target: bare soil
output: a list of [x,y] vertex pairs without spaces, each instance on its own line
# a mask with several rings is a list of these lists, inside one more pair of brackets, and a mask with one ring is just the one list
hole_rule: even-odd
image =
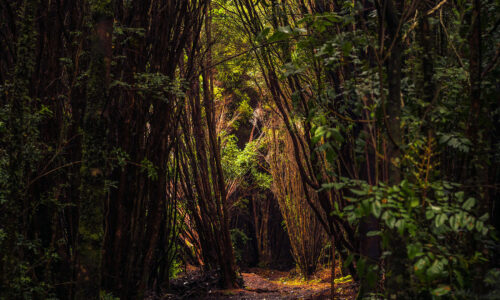
[[[239,289],[223,290],[216,288],[215,284],[216,280],[213,280],[201,277],[196,280],[196,275],[191,277],[192,284],[184,278],[184,285],[193,284],[192,290],[187,289],[174,294],[169,295],[168,299],[249,299],[247,300],[259,299],[330,299],[331,291],[331,271],[325,269],[317,272],[310,280],[306,281],[299,279],[293,273],[289,272],[258,268],[253,268],[241,274],[244,283],[244,287]],[[342,280],[337,279],[336,288],[335,299],[355,299],[357,288],[357,283],[346,278]],[[201,288],[204,287],[204,291],[196,291]]]

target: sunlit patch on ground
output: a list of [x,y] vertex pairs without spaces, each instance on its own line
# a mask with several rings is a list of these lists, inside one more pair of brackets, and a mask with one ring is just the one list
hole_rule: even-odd
[[[243,289],[221,290],[211,290],[204,299],[305,299],[328,299],[331,294],[331,272],[327,269],[320,270],[308,280],[304,280],[293,272],[286,272],[274,270],[257,268],[253,268],[241,274],[245,285]],[[336,289],[336,298],[341,299],[354,299],[356,294],[357,285],[352,279],[350,275],[341,277],[335,279]]]

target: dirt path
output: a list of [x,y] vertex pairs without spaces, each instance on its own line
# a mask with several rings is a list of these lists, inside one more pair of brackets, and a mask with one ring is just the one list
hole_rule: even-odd
[[[244,289],[210,291],[208,296],[203,299],[287,299],[329,299],[330,293],[330,278],[328,271],[320,272],[315,279],[306,282],[299,280],[289,278],[289,273],[262,269],[253,269],[248,273],[242,273],[245,287]],[[355,295],[355,291],[356,287],[355,283],[349,280],[345,280],[337,283],[337,299],[353,299]]]

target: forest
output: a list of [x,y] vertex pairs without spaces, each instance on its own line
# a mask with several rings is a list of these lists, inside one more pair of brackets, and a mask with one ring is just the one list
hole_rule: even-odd
[[500,299],[500,0],[0,0],[0,299]]

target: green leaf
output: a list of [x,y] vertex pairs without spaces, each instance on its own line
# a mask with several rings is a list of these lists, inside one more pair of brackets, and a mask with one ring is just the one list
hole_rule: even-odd
[[443,187],[448,190],[452,190],[453,189],[452,185],[449,185],[451,184],[447,182],[443,182]]
[[464,211],[460,211],[456,216],[456,222],[458,222],[459,227],[464,225],[465,224],[466,214]]
[[394,228],[396,221],[396,219],[392,216],[390,216],[386,222],[387,226],[392,229]]
[[329,190],[335,187],[335,183],[323,183],[321,186],[322,189]]
[[484,223],[481,221],[477,220],[476,223],[476,227],[477,231],[481,232],[484,226]]
[[406,227],[405,224],[406,226],[404,219],[400,219],[396,221],[395,226],[397,229],[400,235],[403,235],[404,231]]
[[303,28],[302,28],[297,27],[293,29],[293,32],[296,33],[301,34],[305,34],[307,33],[307,29]]
[[344,138],[340,132],[337,128],[331,128],[330,130],[335,140],[341,143],[344,141]]
[[443,261],[439,260],[435,260],[429,268],[428,268],[426,273],[428,277],[429,277],[432,279],[438,277],[439,277],[445,274],[444,265]]
[[437,296],[442,296],[447,294],[451,291],[451,287],[448,285],[443,285],[431,291],[432,295]]
[[372,211],[373,215],[377,218],[379,218],[381,213],[381,205],[380,201],[376,200],[375,200],[372,205]]
[[479,220],[483,221],[483,222],[487,221],[489,217],[488,213],[483,214],[480,218],[479,216]]
[[408,258],[411,260],[415,258],[416,257],[423,255],[422,251],[422,247],[421,244],[417,243],[415,244],[411,244],[407,245],[407,250]]
[[352,205],[348,205],[344,207],[344,211],[350,211],[354,209],[354,206]]
[[475,219],[471,216],[467,216],[465,219],[465,223],[467,227],[468,230],[473,230],[475,225],[474,220]]
[[435,222],[435,226],[438,227],[442,226],[448,218],[446,214],[440,214],[436,217]]
[[438,206],[429,205],[431,206],[429,207],[433,210],[431,211],[437,212],[442,210],[442,208]]
[[379,231],[371,231],[367,232],[366,236],[368,237],[377,236],[378,236],[382,233]]
[[420,273],[424,271],[426,268],[429,262],[428,258],[426,257],[422,257],[424,258],[420,258],[414,265],[414,270],[416,273]]
[[460,226],[459,217],[454,215],[449,218],[449,222],[450,226],[454,231],[458,231],[458,230]]
[[475,199],[473,198],[468,198],[462,206],[462,208],[466,210],[470,210],[475,204]]
[[343,263],[344,267],[348,267],[351,263],[352,262],[354,257],[353,254],[350,254],[347,258]]
[[274,33],[269,37],[268,42],[271,43],[282,41],[288,39],[289,35],[283,32],[279,31],[278,31]]
[[336,190],[340,190],[345,187],[346,184],[345,183],[335,182],[337,183],[333,183],[333,185]]
[[340,210],[339,205],[337,201],[335,201],[334,204],[335,210],[336,212],[340,212]]
[[351,192],[356,195],[360,196],[364,196],[368,194],[369,193],[365,190],[359,190],[351,189]]
[[462,274],[456,269],[454,269],[453,272],[455,275],[455,277],[460,286],[460,287],[464,287],[464,279]]
[[314,135],[311,139],[312,144],[314,145],[319,144],[317,143],[321,140],[322,136],[316,135]]
[[291,26],[281,26],[278,28],[278,32],[282,32],[286,34],[291,34],[292,32],[291,28],[289,27]]

